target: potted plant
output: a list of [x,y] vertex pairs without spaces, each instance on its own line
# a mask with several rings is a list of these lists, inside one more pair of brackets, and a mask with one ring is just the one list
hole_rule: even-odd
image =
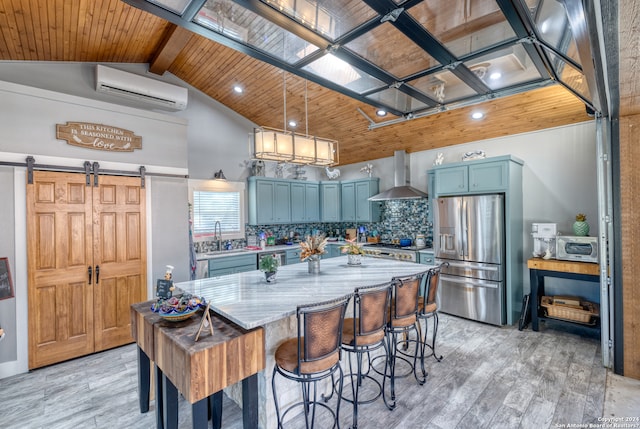
[[364,252],[360,244],[357,243],[355,238],[350,240],[346,240],[347,244],[340,247],[342,253],[348,254],[348,265],[361,265],[361,256]]
[[576,220],[573,225],[573,231],[576,236],[588,236],[590,228],[588,223],[586,221],[586,215],[580,213],[576,215],[575,220]]
[[309,273],[318,274],[319,272],[319,268],[320,256],[326,252],[325,247],[327,243],[327,239],[322,235],[317,235],[315,236],[307,236],[306,241],[300,243],[301,251],[300,259],[303,261],[308,260],[308,269]]
[[273,255],[266,255],[260,259],[259,265],[259,269],[265,273],[265,279],[267,283],[275,282],[276,278],[276,274],[279,264],[278,259]]

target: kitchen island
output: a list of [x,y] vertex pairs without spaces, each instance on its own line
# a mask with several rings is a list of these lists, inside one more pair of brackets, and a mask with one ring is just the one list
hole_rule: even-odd
[[[266,283],[262,271],[253,271],[179,283],[175,286],[186,292],[205,297],[214,312],[245,329],[264,327],[266,365],[264,370],[258,374],[259,427],[265,429],[277,428],[274,404],[270,385],[274,362],[274,352],[282,341],[297,336],[296,306],[333,299],[353,292],[355,288],[387,282],[393,277],[414,275],[428,270],[430,266],[415,263],[364,257],[360,266],[348,266],[346,255],[322,261],[319,274],[309,274],[306,263],[290,265],[278,268],[276,283]],[[299,400],[300,390],[296,383],[281,378],[277,380],[280,404],[284,407]],[[242,403],[241,385],[237,384],[224,390],[238,404]]]

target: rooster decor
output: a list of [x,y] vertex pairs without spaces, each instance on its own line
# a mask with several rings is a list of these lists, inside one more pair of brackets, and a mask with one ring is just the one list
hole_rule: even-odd
[[329,179],[337,179],[340,175],[340,170],[336,168],[332,170],[331,170],[327,167],[325,167],[325,170],[327,175]]
[[360,172],[364,172],[368,174],[369,177],[372,177],[373,164],[367,163],[366,165],[361,168],[360,167]]

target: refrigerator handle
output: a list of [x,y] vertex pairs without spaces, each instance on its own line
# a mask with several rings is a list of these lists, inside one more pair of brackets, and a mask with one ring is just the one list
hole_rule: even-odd
[[465,201],[464,198],[461,207],[461,220],[462,226],[461,224],[462,238],[462,257],[468,257],[468,219],[467,212],[468,212],[466,199]]

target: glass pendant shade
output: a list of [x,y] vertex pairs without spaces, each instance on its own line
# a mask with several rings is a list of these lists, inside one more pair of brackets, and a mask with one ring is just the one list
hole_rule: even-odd
[[305,164],[312,164],[315,160],[315,142],[313,137],[309,136],[305,136],[296,134],[294,138],[294,157],[292,162],[296,163]]
[[321,165],[328,166],[332,165],[336,163],[337,145],[336,141],[320,138],[316,138],[316,165]]
[[293,134],[289,132],[272,129],[264,127],[255,129],[255,157],[258,159],[278,161],[289,161],[293,159]]

